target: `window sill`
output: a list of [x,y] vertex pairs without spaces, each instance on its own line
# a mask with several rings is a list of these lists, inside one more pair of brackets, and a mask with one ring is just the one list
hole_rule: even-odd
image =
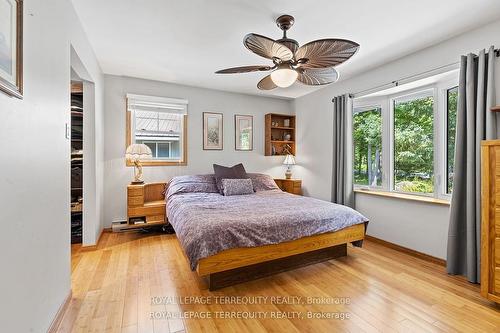
[[355,189],[354,192],[359,193],[378,196],[393,198],[407,200],[416,201],[434,204],[445,205],[450,205],[450,202],[448,200],[431,197],[422,196],[416,195],[393,192],[381,191],[375,190]]
[[[186,166],[188,162],[182,161],[177,161],[157,160],[143,160],[145,161],[141,161],[141,165],[144,166]],[[134,163],[128,160],[126,160],[126,165],[127,167],[134,166]]]

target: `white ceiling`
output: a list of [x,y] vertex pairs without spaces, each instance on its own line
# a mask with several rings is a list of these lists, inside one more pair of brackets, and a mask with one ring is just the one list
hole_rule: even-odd
[[500,18],[500,0],[346,0],[342,1],[322,0],[311,1],[295,0],[108,0],[72,0],[102,68],[105,73],[143,78],[250,94],[262,94],[280,97],[293,98],[307,94],[317,89],[296,83],[292,87],[264,92],[258,90],[256,84],[266,73],[256,73],[225,75],[214,75],[215,70],[236,66],[270,64],[268,60],[251,53],[242,44],[243,37],[248,33],[253,32],[277,39],[281,37],[281,31],[275,25],[274,19],[284,13],[294,15],[296,22],[287,35],[302,44],[316,39],[327,38],[339,38],[350,39],[361,44],[360,51],[348,62],[337,67],[341,80],[385,63]]

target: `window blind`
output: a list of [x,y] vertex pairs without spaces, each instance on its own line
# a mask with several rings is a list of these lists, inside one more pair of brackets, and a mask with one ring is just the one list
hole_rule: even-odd
[[187,109],[188,101],[183,99],[178,99],[143,95],[127,94],[127,111],[149,111],[171,113],[185,115],[187,115]]

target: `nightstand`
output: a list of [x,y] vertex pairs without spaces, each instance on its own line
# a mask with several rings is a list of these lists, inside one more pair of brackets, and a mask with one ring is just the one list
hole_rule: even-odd
[[150,227],[153,226],[166,225],[166,201],[165,203],[163,192],[165,188],[165,183],[146,183],[138,185],[131,184],[127,186],[127,222],[116,226],[119,230]]
[[289,193],[298,195],[302,195],[301,185],[302,181],[298,179],[273,179],[281,190]]

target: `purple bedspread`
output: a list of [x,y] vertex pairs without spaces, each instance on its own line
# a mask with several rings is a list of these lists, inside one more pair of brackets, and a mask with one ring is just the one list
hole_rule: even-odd
[[217,192],[217,188],[211,184],[213,176],[209,175],[187,176],[177,177],[172,180],[167,191],[167,216],[174,229],[181,244],[190,261],[191,269],[195,269],[199,260],[225,250],[240,247],[252,247],[279,243],[317,234],[336,231],[356,224],[365,223],[369,220],[358,212],[348,207],[312,198],[285,193],[278,189],[264,190],[249,195],[223,196]]

